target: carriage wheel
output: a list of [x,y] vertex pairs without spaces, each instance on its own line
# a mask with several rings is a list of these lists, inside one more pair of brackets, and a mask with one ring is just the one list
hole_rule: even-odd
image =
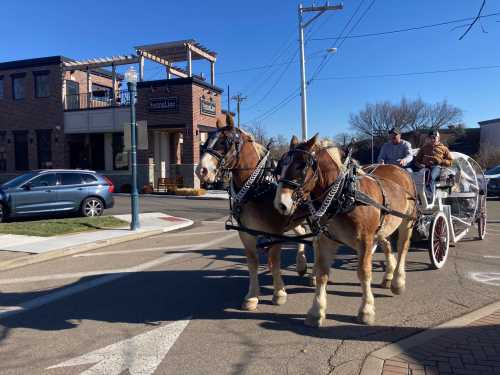
[[430,257],[432,265],[435,269],[439,269],[443,267],[446,261],[448,255],[449,249],[449,242],[450,236],[448,220],[447,220],[445,215],[441,211],[435,216],[431,226],[431,230],[429,240],[429,249]]
[[485,238],[486,234],[486,224],[487,218],[486,201],[486,197],[487,196],[483,195],[480,197],[480,201],[479,214],[477,221],[478,229],[478,238],[479,240],[483,240]]

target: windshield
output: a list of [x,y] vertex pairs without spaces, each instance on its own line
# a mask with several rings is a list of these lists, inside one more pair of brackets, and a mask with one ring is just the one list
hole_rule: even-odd
[[500,165],[498,166],[497,166],[487,171],[485,174],[489,175],[500,174]]
[[29,180],[34,177],[35,174],[31,173],[29,173],[22,175],[18,176],[2,185],[0,185],[4,188],[13,188],[17,187],[21,185],[25,182]]

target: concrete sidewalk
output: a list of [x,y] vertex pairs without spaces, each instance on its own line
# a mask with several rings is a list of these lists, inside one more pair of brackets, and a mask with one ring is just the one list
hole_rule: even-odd
[[500,374],[500,302],[496,302],[482,308],[403,340],[389,345],[372,353],[366,358],[360,375],[399,375],[403,374],[414,375],[455,374],[469,375]]
[[[144,213],[140,215],[140,229],[132,231],[128,227],[113,229],[106,229],[89,232],[51,237],[44,237],[9,235],[0,235],[0,271],[14,268],[80,252],[155,235],[194,225],[192,220],[176,217],[161,213]],[[113,215],[116,217],[130,223],[132,215]],[[2,258],[2,252],[8,252],[8,256]],[[11,255],[19,252],[19,256]]]

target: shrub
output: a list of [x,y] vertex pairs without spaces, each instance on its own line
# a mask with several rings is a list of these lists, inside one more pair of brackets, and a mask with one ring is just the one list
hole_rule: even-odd
[[497,148],[489,144],[485,144],[481,146],[481,151],[477,154],[472,157],[484,168],[487,169],[495,166],[500,164],[500,149]]
[[175,191],[175,195],[184,196],[200,196],[206,194],[206,190],[205,189],[183,188],[177,188]]

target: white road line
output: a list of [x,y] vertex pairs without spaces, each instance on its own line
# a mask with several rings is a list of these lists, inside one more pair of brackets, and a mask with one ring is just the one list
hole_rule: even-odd
[[500,256],[488,255],[486,255],[482,257],[487,258],[500,259]]
[[[107,255],[119,255],[135,253],[148,252],[155,252],[163,250],[178,250],[187,249],[200,244],[193,244],[191,245],[165,246],[159,247],[143,248],[130,250],[114,251],[103,252],[89,253],[85,253],[73,255],[73,257],[87,257]],[[0,282],[1,284],[1,279]]]
[[202,224],[224,224],[227,222],[225,221],[201,221]]
[[[83,291],[108,283],[127,276],[133,273],[141,272],[172,260],[187,255],[185,254],[168,254],[155,260],[122,270],[114,270],[106,271],[113,273],[104,276],[62,289],[44,296],[32,299],[23,303],[18,306],[10,306],[1,308],[5,311],[0,311],[0,320],[10,316],[25,312],[48,304]],[[232,233],[198,246],[193,247],[193,250],[200,250],[208,248],[229,239],[236,234]],[[9,279],[1,281],[9,284]],[[23,279],[16,279],[20,282],[24,282]],[[106,272],[100,271],[101,274]]]

